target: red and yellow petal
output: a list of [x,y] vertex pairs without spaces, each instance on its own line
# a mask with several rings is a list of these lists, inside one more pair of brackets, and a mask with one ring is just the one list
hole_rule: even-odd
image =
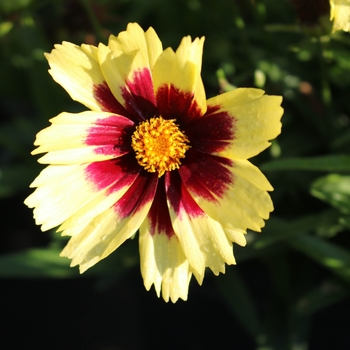
[[158,296],[160,296],[160,290],[165,301],[170,300],[175,303],[178,298],[187,299],[189,282],[192,274],[190,265],[174,232],[167,207],[164,180],[162,177],[158,184],[157,190],[152,205],[146,218],[140,228],[139,246],[141,263],[141,271],[146,289],[149,290],[153,283]]
[[62,231],[64,235],[73,235],[67,245],[60,255],[72,259],[71,266],[79,265],[81,273],[109,255],[123,243],[127,239],[134,235],[144,220],[148,212],[153,200],[157,186],[158,177],[154,176],[149,176],[143,173],[143,175],[139,175],[136,179],[120,199],[111,207],[101,213],[91,220],[79,226],[79,232],[75,232],[75,226],[71,229]]
[[143,120],[154,116],[157,112],[151,70],[155,62],[162,51],[162,46],[160,41],[153,29],[151,28],[145,33],[137,23],[128,24],[127,30],[119,34],[118,37],[110,36],[108,46],[100,44],[98,48],[98,57],[101,69],[106,81],[114,96],[136,120]]
[[136,161],[128,156],[125,156],[112,160],[97,162],[89,164],[65,165],[52,165],[45,168],[30,186],[38,188],[26,199],[25,204],[34,209],[34,217],[38,225],[42,225],[42,231],[47,230],[56,226],[60,225],[67,220],[74,218],[78,220],[75,214],[86,211],[92,213],[94,212],[94,206],[96,198],[112,196],[116,202],[136,180],[140,171]]
[[97,56],[97,48],[91,45],[85,45],[78,46],[68,42],[64,42],[61,44],[55,45],[55,49],[53,49],[51,53],[45,55],[49,63],[51,69],[49,71],[55,81],[59,84],[66,90],[73,100],[80,102],[93,111],[100,111],[104,109],[95,97],[94,88],[97,85],[103,84],[104,80],[104,77],[101,71]]
[[[263,90],[248,88],[239,88],[212,98],[207,101],[208,105],[208,110],[213,112],[209,115],[214,121],[217,115],[222,119],[224,123],[223,127],[227,128],[226,132],[220,131],[227,139],[216,140],[221,142],[222,147],[217,150],[209,151],[213,154],[232,159],[248,159],[260,153],[270,145],[269,140],[274,139],[281,131],[281,124],[280,120],[283,113],[281,105],[282,100],[282,96],[271,96],[265,95]],[[214,147],[208,144],[207,149],[209,150]],[[201,151],[205,151],[205,146],[203,146]],[[227,117],[227,114],[231,119],[231,123]],[[222,114],[226,115],[225,119]]]
[[88,111],[77,114],[67,113],[62,113],[58,116],[50,120],[52,125],[38,133],[34,144],[39,147],[32,152],[33,154],[49,152],[38,160],[40,163],[61,165],[66,164],[76,164],[99,161],[119,157],[131,151],[130,141],[131,133],[130,129],[134,126],[133,122],[125,117],[105,112],[97,112]]
[[165,181],[168,206],[172,224],[175,234],[179,240],[186,257],[197,280],[201,284],[204,277],[205,268],[208,267],[217,275],[221,272],[225,272],[225,263],[230,264],[235,264],[235,260],[233,255],[232,244],[221,225],[209,217],[197,204],[193,199],[182,182],[177,172],[168,173]]
[[59,227],[58,231],[64,230],[64,235],[74,236],[81,231],[81,226],[83,226],[100,214],[117,203],[131,187],[139,176],[141,170],[131,156],[125,156],[112,161],[105,161],[92,163],[86,166],[85,171],[85,177],[89,183],[91,183],[96,194],[83,206],[74,212],[72,212],[70,217]]
[[188,161],[178,170],[181,178],[189,192],[201,209],[214,220],[219,222],[223,227],[240,232],[245,232],[247,228],[260,232],[264,224],[264,220],[268,219],[270,213],[273,209],[272,201],[267,191],[273,189],[263,174],[254,166],[246,160],[238,160],[234,161],[224,158],[211,156],[195,152],[190,150],[189,155],[186,159]]
[[141,268],[141,272],[144,282],[145,287],[148,291],[153,284],[159,298],[161,292],[163,298],[167,303],[170,299],[174,304],[179,298],[187,301],[188,289],[192,274],[190,268],[189,263],[185,256],[179,241],[175,235],[170,236],[163,231],[158,229],[154,232],[151,228],[152,224],[147,217],[140,228],[139,244]]
[[162,116],[168,119],[175,118],[181,123],[187,119],[189,119],[202,116],[206,111],[207,106],[205,92],[200,73],[204,38],[197,38],[192,42],[190,37],[185,37],[176,52],[169,48],[163,51],[156,62],[153,71],[153,76],[157,102],[157,106]]

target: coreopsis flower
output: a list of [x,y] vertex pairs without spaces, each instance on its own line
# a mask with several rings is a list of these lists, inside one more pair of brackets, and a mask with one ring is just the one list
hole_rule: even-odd
[[159,297],[161,290],[164,300],[187,299],[189,282],[193,274],[201,285],[207,266],[216,274],[224,273],[226,264],[235,264],[232,242],[244,246],[246,229],[260,231],[273,208],[268,192],[273,189],[265,176],[247,160],[269,146],[269,141],[280,133],[281,97],[264,95],[264,91],[250,88],[241,88],[207,100],[200,73],[204,39],[184,37],[175,53],[170,47],[163,51],[161,42],[152,27],[145,32],[136,24],[129,24],[126,31],[109,38],[108,46],[76,45],[64,42],[47,55],[51,75],[73,98],[91,110],[76,114],[64,112],[51,120],[52,125],[38,133],[35,143],[38,147],[32,154],[47,153],[38,161],[48,165],[30,186],[38,188],[24,201],[29,207],[33,207],[35,220],[45,231],[59,225],[58,231],[71,237],[61,255],[72,259],[72,266],[79,265],[81,273],[110,254],[139,230],[139,246],[142,276],[147,290],[153,285]]
[[330,0],[331,11],[330,12],[330,20],[334,20],[333,25],[333,32],[337,31],[338,30],[343,30],[349,32],[350,30],[350,0]]

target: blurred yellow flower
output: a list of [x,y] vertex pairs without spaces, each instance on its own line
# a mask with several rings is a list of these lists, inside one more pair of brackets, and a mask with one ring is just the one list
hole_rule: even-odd
[[350,30],[350,0],[330,0],[330,4],[331,8],[330,13],[330,20],[334,20],[333,27],[333,32],[337,31],[338,30],[343,30],[349,32]]
[[62,113],[51,120],[52,125],[38,133],[33,154],[47,153],[38,161],[48,165],[30,186],[38,188],[24,202],[34,210],[35,221],[46,231],[59,225],[58,231],[72,237],[61,255],[72,259],[72,266],[79,265],[81,273],[110,254],[139,229],[139,245],[142,275],[147,291],[154,284],[158,297],[162,291],[163,300],[187,299],[189,283],[192,273],[201,285],[207,266],[217,275],[225,270],[225,264],[235,264],[231,242],[244,246],[246,229],[260,231],[273,208],[268,192],[273,189],[262,173],[247,160],[261,152],[270,145],[269,141],[280,133],[282,116],[281,97],[264,95],[264,91],[250,88],[237,89],[207,100],[200,73],[204,39],[184,37],[176,52],[169,48],[163,50],[161,42],[152,27],[144,32],[138,24],[132,23],[118,37],[111,36],[107,45],[75,45],[65,41],[46,56],[51,67],[50,74],[74,99],[91,110],[80,113]]

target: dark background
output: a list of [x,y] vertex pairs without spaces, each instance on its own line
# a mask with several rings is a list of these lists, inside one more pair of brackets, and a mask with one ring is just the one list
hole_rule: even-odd
[[[12,0],[0,2],[0,212],[1,221],[0,250],[0,306],[2,323],[0,342],[1,349],[90,349],[94,350],[137,349],[191,349],[214,348],[275,350],[286,349],[301,350],[350,349],[349,297],[350,265],[349,237],[350,219],[350,34],[339,31],[332,34],[328,1],[298,1],[276,0],[180,0],[176,1],[110,0]],[[208,98],[236,86],[262,88],[269,94],[284,95],[283,131],[271,148],[251,161],[263,170],[275,189],[272,196],[276,208],[262,233],[248,233],[248,247],[235,247],[237,266],[228,266],[226,274],[215,277],[209,270],[201,287],[192,279],[188,300],[171,304],[157,298],[154,290],[145,291],[139,270],[137,240],[127,242],[109,257],[81,276],[75,268],[69,268],[69,261],[58,256],[66,241],[53,231],[42,233],[32,220],[32,213],[22,202],[31,192],[28,186],[42,168],[30,154],[36,133],[48,125],[48,120],[63,111],[77,112],[85,109],[72,101],[62,88],[52,81],[43,52],[50,52],[55,44],[66,40],[77,44],[106,42],[110,33],[117,34],[135,20],[145,29],[153,25],[165,47],[176,48],[184,35],[206,36],[203,61],[203,78]]]

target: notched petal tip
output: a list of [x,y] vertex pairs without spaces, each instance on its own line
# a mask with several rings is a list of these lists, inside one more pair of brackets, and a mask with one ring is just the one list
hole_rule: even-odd
[[176,236],[169,237],[163,232],[158,232],[154,234],[150,234],[150,223],[147,218],[140,227],[139,246],[140,251],[141,273],[143,277],[145,287],[148,291],[153,284],[158,297],[161,295],[166,302],[170,300],[174,303],[179,299],[187,300],[188,289],[192,273],[191,273],[189,264],[177,239]]

